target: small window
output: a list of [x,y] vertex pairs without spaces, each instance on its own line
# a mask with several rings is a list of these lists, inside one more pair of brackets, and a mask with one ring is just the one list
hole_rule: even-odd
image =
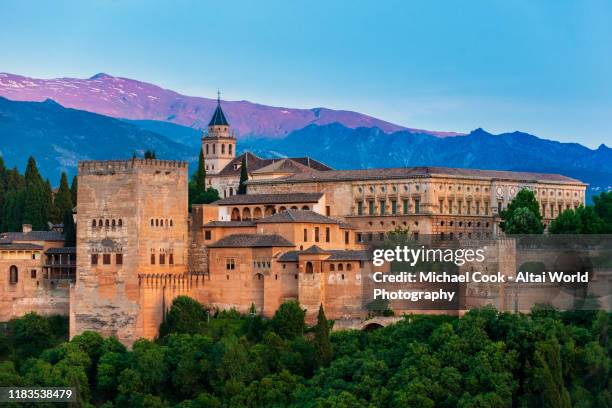
[[13,265],[9,267],[9,280],[10,284],[14,284],[18,283],[18,270],[17,266]]
[[154,221],[152,218],[150,222],[151,227],[155,226],[154,225]]
[[37,271],[36,269],[32,269],[31,272],[31,277],[32,279],[36,279],[37,275]]
[[116,226],[116,221],[117,220],[113,219],[111,224],[113,228],[114,227]]
[[346,265],[346,269],[347,271],[351,271],[352,269],[352,263],[351,265],[350,263]]
[[308,241],[308,233],[306,228],[304,228],[303,233],[303,241],[306,242]]
[[119,219],[118,222],[118,226],[120,227],[124,226],[123,225],[122,219]]
[[335,271],[335,264],[330,264],[330,271]]
[[173,221],[174,220],[170,219],[170,224],[171,228],[173,225]]
[[207,240],[211,240],[211,231],[209,230],[205,230],[204,235],[204,239]]
[[155,256],[155,254],[151,254],[150,259],[150,261],[151,265],[155,265],[156,261]]
[[155,219],[155,226],[158,227],[159,225],[159,219]]
[[349,242],[349,232],[347,231],[346,230],[344,236],[345,240],[345,244],[347,244],[348,246]]
[[91,265],[97,265],[98,263],[98,254],[92,254],[91,257]]
[[330,242],[330,228],[328,227],[326,227],[326,242]]
[[343,264],[339,263],[341,264],[338,264],[338,271],[343,271]]
[[108,227],[110,226],[110,220],[106,219],[105,222],[105,226]]
[[118,265],[122,265],[123,263],[123,254],[119,253],[117,253],[115,257],[115,263]]
[[226,270],[235,270],[235,259],[233,258],[227,258],[226,261]]
[[319,227],[315,227],[315,242],[319,242]]
[[159,259],[159,263],[160,265],[164,265],[165,263],[165,254],[160,254]]
[[111,264],[111,254],[103,254],[103,263],[104,265],[108,265]]
[[174,264],[173,253],[170,253],[169,256],[168,262],[171,266],[172,265]]
[[95,229],[96,225],[96,221],[94,218],[92,221],[92,227],[94,227]]

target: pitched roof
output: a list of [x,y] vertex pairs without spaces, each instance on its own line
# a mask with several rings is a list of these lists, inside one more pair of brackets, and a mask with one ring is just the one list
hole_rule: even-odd
[[209,221],[202,226],[205,227],[252,227],[256,225],[253,221]]
[[294,174],[302,172],[306,173],[315,171],[317,171],[309,167],[291,159],[281,159],[251,172],[254,174],[281,173],[289,173]]
[[53,247],[55,248],[50,248],[44,253],[49,254],[75,254],[76,252],[76,247]]
[[229,126],[223,111],[220,104],[219,100],[216,108],[210,121],[208,126]]
[[65,241],[64,235],[60,232],[56,231],[31,231],[26,233],[22,232],[7,232],[0,234],[0,242],[5,241],[13,242],[14,241]]
[[325,254],[329,252],[324,250],[323,249],[316,245],[313,245],[311,246],[305,250],[304,250],[300,253],[309,254]]
[[249,247],[294,247],[295,245],[280,235],[274,234],[231,234],[208,246],[211,248],[226,248]]
[[300,223],[338,224],[341,224],[341,222],[332,218],[325,216],[309,210],[297,210],[289,209],[254,221],[258,224],[263,223],[291,223],[295,222]]
[[576,179],[557,174],[487,170],[424,166],[419,167],[384,168],[372,169],[344,170],[335,170],[320,172],[299,173],[291,176],[269,180],[253,180],[248,183],[257,184],[295,182],[330,181],[349,181],[415,178],[439,176],[443,177],[448,176],[471,179],[526,181],[537,181],[567,183],[583,183]]
[[280,193],[278,194],[251,194],[235,195],[213,202],[217,205],[235,205],[258,204],[280,204],[303,203],[317,203],[324,193]]
[[[372,259],[372,256],[370,252],[365,250],[321,250],[322,252],[330,255],[325,261],[367,261]],[[297,262],[300,254],[309,253],[308,250],[304,251],[297,251],[288,251],[282,254],[278,259],[279,262]]]
[[250,152],[246,152],[232,159],[217,175],[220,176],[235,176],[240,175],[242,159],[243,156],[246,156],[247,170],[252,173],[266,166],[282,161],[289,160],[305,167],[295,166],[296,171],[305,168],[310,170],[323,171],[333,170],[332,168],[320,162],[309,157],[291,158],[261,158]]
[[43,248],[42,246],[29,243],[1,243],[0,246],[0,251],[5,250],[42,250]]

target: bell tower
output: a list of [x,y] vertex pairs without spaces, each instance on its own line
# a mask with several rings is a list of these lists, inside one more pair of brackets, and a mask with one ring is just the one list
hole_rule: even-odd
[[230,127],[228,122],[221,107],[220,100],[220,92],[218,92],[217,106],[208,125],[208,133],[203,135],[202,140],[202,149],[204,156],[207,174],[214,175],[218,173],[236,157],[236,141],[234,132],[230,132]]

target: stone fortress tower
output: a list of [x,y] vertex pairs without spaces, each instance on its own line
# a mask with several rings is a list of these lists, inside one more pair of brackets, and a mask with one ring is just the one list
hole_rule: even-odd
[[[70,324],[71,337],[86,330],[94,330],[106,335],[115,335],[129,345],[140,337],[153,338],[161,322],[165,296],[176,296],[164,291],[169,282],[175,282],[187,273],[188,255],[188,210],[187,191],[188,173],[187,162],[134,159],[118,161],[87,161],[79,163],[78,219],[77,226],[77,277],[75,285],[71,291]],[[144,290],[146,282],[156,290]]]
[[204,154],[207,174],[212,175],[216,175],[228,165],[236,156],[236,139],[233,130],[230,135],[230,126],[221,107],[220,98],[220,93],[218,93],[217,106],[209,123],[208,128],[208,134],[202,135],[202,150]]

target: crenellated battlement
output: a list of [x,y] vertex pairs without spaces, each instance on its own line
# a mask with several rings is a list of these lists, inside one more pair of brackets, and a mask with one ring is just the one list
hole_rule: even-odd
[[78,170],[79,174],[94,174],[99,175],[131,172],[135,170],[149,168],[157,170],[176,168],[188,168],[188,163],[184,161],[168,160],[149,159],[133,158],[135,159],[123,160],[78,161]]

